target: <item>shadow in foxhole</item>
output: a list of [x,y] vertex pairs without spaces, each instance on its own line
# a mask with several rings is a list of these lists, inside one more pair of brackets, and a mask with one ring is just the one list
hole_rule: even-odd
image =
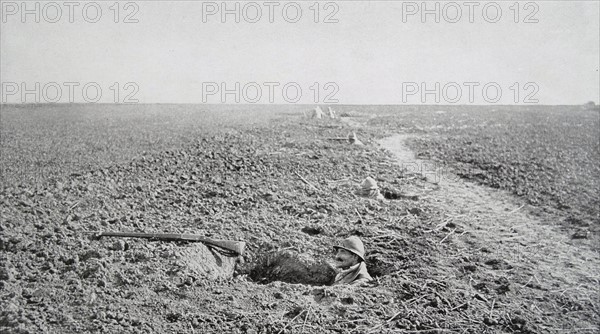
[[394,273],[400,270],[399,263],[391,261],[388,259],[383,258],[379,256],[375,255],[376,256],[367,256],[366,261],[367,269],[370,275],[374,278],[380,277]]
[[[247,275],[249,279],[260,284],[266,284],[277,281],[295,284],[299,283],[316,286],[331,285],[334,281],[337,271],[323,260],[317,260],[305,254],[301,254],[296,251],[286,250],[266,254],[255,261],[251,263],[247,263],[238,267],[237,275]],[[398,264],[382,258],[377,255],[367,257],[367,268],[372,277],[381,277],[398,271]]]
[[246,264],[239,268],[238,274],[245,274],[252,280],[261,284],[267,284],[276,281],[280,281],[294,284],[299,283],[311,285],[329,285],[333,283],[336,273],[334,269],[323,260],[316,260],[306,254],[301,254],[296,251],[289,250],[267,253],[252,263]]
[[407,200],[418,201],[418,198],[419,199],[417,195],[410,195],[404,194],[401,192],[395,189],[391,188],[381,188],[381,193],[385,199],[392,200]]

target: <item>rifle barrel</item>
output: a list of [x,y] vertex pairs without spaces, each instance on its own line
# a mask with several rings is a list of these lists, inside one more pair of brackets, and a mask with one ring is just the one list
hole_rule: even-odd
[[167,241],[184,241],[201,242],[205,244],[223,249],[227,251],[233,252],[239,255],[243,255],[245,244],[244,242],[229,241],[221,240],[215,240],[203,237],[199,235],[189,234],[165,233],[151,233],[129,232],[100,232],[95,235],[99,238],[104,236],[115,237],[128,237],[152,239]]

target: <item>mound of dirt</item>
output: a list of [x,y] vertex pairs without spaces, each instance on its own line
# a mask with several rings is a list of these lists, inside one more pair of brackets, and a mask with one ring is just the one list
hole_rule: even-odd
[[212,248],[210,248],[202,244],[194,244],[186,247],[183,247],[175,252],[174,260],[172,264],[184,268],[190,273],[198,277],[205,277],[209,279],[228,278],[232,276],[234,271],[237,260],[236,257],[227,256]]

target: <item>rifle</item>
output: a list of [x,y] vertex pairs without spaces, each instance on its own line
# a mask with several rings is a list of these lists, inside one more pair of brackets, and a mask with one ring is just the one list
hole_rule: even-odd
[[158,233],[148,233],[126,232],[94,232],[94,237],[98,239],[104,236],[111,237],[126,237],[143,238],[155,240],[170,241],[177,241],[200,242],[210,247],[215,247],[224,251],[227,255],[234,256],[239,256],[243,255],[245,247],[245,242],[219,240],[215,240],[192,234]]

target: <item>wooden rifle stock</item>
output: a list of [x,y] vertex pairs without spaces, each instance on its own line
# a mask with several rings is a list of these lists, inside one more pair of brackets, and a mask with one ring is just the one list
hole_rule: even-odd
[[150,239],[168,241],[180,241],[201,242],[207,245],[219,248],[228,252],[234,253],[236,255],[243,255],[245,247],[245,242],[230,241],[222,240],[215,240],[192,234],[183,234],[161,233],[149,233],[127,232],[97,232],[94,237],[100,238],[104,236],[111,237],[129,237]]

